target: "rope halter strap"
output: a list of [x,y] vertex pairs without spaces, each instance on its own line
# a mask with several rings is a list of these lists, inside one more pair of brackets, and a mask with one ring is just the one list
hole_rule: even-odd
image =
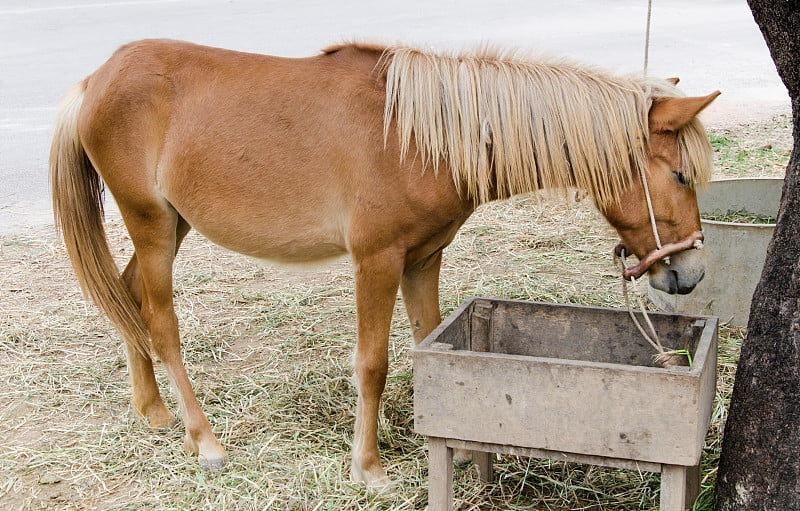
[[[673,350],[666,350],[662,344],[646,310],[645,305],[640,293],[635,293],[641,313],[649,330],[649,334],[638,320],[632,308],[627,286],[629,279],[634,288],[639,278],[648,271],[650,267],[658,261],[663,259],[668,265],[670,255],[693,248],[698,249],[703,247],[704,234],[700,231],[696,231],[683,240],[662,245],[658,231],[649,188],[646,175],[644,169],[639,169],[642,181],[651,225],[657,248],[641,259],[638,264],[628,267],[626,261],[627,251],[625,245],[621,242],[614,248],[615,258],[619,258],[622,266],[623,284],[623,292],[628,312],[638,330],[641,334],[656,351],[655,361],[663,366],[676,365],[676,360],[683,354]],[[686,357],[691,361],[690,356]]]

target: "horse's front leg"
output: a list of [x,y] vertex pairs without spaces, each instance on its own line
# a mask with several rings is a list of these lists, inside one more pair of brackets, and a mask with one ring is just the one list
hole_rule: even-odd
[[[401,288],[405,305],[414,336],[415,343],[421,343],[441,322],[441,317],[439,297],[439,278],[443,252],[439,251],[423,261],[406,269],[401,284]],[[458,465],[464,465],[473,461],[473,455],[472,451],[457,449],[453,453],[453,460]]]
[[377,431],[381,395],[384,389],[388,370],[388,342],[391,319],[402,272],[403,254],[386,252],[365,257],[354,257],[356,297],[358,320],[358,337],[354,360],[354,379],[358,393],[352,455],[351,480],[366,483],[367,487],[379,489],[390,484],[380,460]]
[[401,284],[402,294],[416,344],[421,343],[441,322],[441,317],[439,301],[439,280],[442,252],[438,251],[425,260],[407,268],[404,272]]

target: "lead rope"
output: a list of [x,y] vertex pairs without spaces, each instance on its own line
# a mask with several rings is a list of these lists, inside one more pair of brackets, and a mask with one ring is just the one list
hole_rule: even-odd
[[[630,276],[630,282],[634,289],[634,293],[637,299],[640,311],[650,331],[651,336],[647,333],[638,320],[631,305],[630,295],[628,291],[628,282],[624,277],[622,280],[623,296],[624,296],[628,312],[635,325],[641,334],[658,353],[657,359],[663,357],[666,352],[652,323],[646,310],[644,302],[637,286],[638,282],[634,276]],[[623,271],[627,268],[625,248],[623,248],[619,257]]]
[[[630,281],[634,289],[634,293],[638,302],[639,309],[649,330],[649,334],[638,320],[631,304],[630,294],[628,290],[628,281],[623,277],[622,281],[623,293],[625,300],[628,313],[640,333],[649,344],[654,348],[657,353],[653,356],[654,362],[664,367],[684,365],[686,360],[691,368],[692,362],[690,353],[685,350],[669,350],[665,349],[647,312],[642,296],[637,287],[638,283],[635,277],[631,274]],[[625,248],[623,248],[620,252],[619,257],[623,271],[627,268]]]
[[[640,173],[643,184],[648,212],[656,244],[657,249],[661,250],[662,246],[658,232],[648,183],[646,174],[643,168],[640,168]],[[663,258],[668,265],[669,263],[669,256]]]
[[[628,312],[636,327],[648,343],[658,352],[654,357],[654,361],[662,366],[681,365],[684,354],[691,364],[690,355],[682,350],[666,350],[662,344],[654,326],[649,317],[642,297],[637,286],[638,282],[635,277],[631,274],[630,281],[634,289],[640,311],[649,330],[649,335],[635,315],[628,290],[628,281],[623,276],[623,292]],[[644,169],[640,167],[640,172],[647,204],[651,225],[658,249],[662,248],[655,219],[649,187]],[[619,256],[623,272],[627,268],[625,247],[622,247]],[[665,262],[669,265],[669,257],[664,257]]]
[[[639,308],[646,323],[650,331],[651,336],[646,332],[636,317],[633,310],[628,289],[628,281],[623,277],[622,281],[623,285],[623,295],[625,299],[628,312],[634,323],[641,334],[654,348],[658,353],[657,358],[663,357],[666,352],[661,343],[658,335],[646,311],[646,307],[640,293],[638,292],[637,281],[635,277],[631,275],[630,280],[637,298]],[[644,169],[640,167],[640,173],[642,181],[652,228],[658,250],[662,248],[662,246],[658,232],[648,183]],[[627,268],[626,257],[626,252],[623,247],[619,256],[623,272]]]
[[[654,348],[658,353],[657,357],[662,357],[665,351],[656,331],[646,311],[645,305],[640,293],[638,291],[636,278],[631,274],[630,280],[637,298],[640,310],[650,331],[651,336],[646,332],[636,317],[631,304],[630,295],[628,291],[628,281],[623,276],[622,280],[623,286],[623,292],[628,312],[638,330],[642,335]],[[640,174],[642,181],[649,217],[658,250],[662,247],[656,224],[648,182],[646,176],[645,170],[640,167]],[[622,248],[619,257],[622,266],[623,274],[627,267],[626,258],[626,250]]]

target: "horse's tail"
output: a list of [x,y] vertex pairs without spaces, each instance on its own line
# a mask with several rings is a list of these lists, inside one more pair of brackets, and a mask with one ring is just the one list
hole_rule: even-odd
[[149,335],[137,305],[127,286],[122,280],[117,266],[110,252],[104,229],[103,192],[103,183],[90,160],[80,140],[78,129],[78,119],[86,87],[84,80],[70,90],[62,102],[56,120],[50,156],[50,178],[56,231],[60,233],[82,290],[105,312],[120,332],[125,341],[145,356],[149,356]]

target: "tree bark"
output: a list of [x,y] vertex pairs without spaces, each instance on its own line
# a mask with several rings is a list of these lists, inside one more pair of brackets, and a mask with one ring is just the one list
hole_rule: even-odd
[[746,336],[742,346],[724,438],[717,479],[715,506],[716,511],[749,510],[800,510],[800,136],[800,7],[798,0],[748,0],[756,22],[761,30],[780,76],[788,90],[792,105],[794,146],[787,169],[775,232],[767,252],[764,269],[753,297]]

